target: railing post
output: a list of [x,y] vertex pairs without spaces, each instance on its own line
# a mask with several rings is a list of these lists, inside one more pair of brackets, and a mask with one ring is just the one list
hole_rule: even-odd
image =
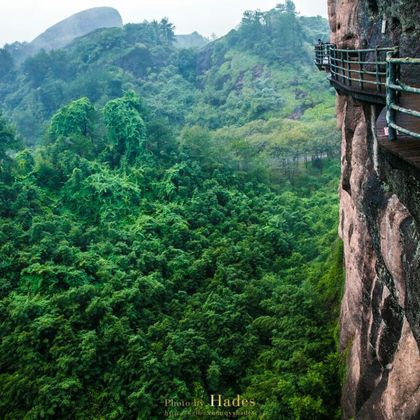
[[386,117],[388,128],[389,141],[396,140],[397,134],[396,129],[391,125],[396,123],[395,118],[395,111],[392,107],[395,103],[396,93],[394,89],[390,86],[396,83],[396,77],[395,64],[390,61],[394,55],[392,52],[388,52],[386,56],[386,71],[387,75],[386,86],[386,106],[387,108]]
[[328,44],[327,48],[328,64],[329,70],[331,67],[331,44]]
[[376,74],[376,78],[377,86],[376,84],[377,90],[380,94],[382,89],[380,82],[382,81],[380,81],[379,70],[380,72],[379,63],[379,52],[378,47],[379,49],[378,45],[376,48],[375,55],[375,62]]
[[359,68],[360,74],[359,72],[360,78],[360,88],[363,92],[364,87],[363,78],[364,80],[362,60],[361,52],[359,50],[358,55],[358,60]]
[[[401,76],[400,72],[401,70],[401,66],[399,63],[397,67],[396,65],[396,76],[395,76],[397,81],[401,80]],[[399,47],[395,47],[394,49],[393,56],[394,58],[399,57]],[[400,94],[398,92],[395,94],[399,95]],[[397,99],[399,99],[399,96],[398,97]]]
[[349,86],[353,85],[352,84],[351,75],[351,68],[349,56],[349,55],[348,51],[346,54],[347,68],[348,82]]
[[340,55],[341,61],[341,68],[342,78],[342,82],[345,86],[346,84],[345,72],[344,61],[344,53],[342,50]]

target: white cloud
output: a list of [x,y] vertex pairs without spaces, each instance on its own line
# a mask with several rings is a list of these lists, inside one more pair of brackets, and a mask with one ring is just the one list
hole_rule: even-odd
[[[204,35],[209,35],[214,32],[218,35],[223,35],[238,24],[244,11],[257,9],[266,10],[270,9],[282,1],[278,0],[157,0],[150,1],[132,0],[76,0],[67,1],[46,0],[2,0],[6,5],[1,4],[0,19],[0,45],[16,41],[30,41],[50,26],[67,17],[82,10],[92,7],[105,6],[113,7],[119,10],[125,23],[156,19],[167,17],[175,24],[177,33],[190,33],[196,30]],[[297,9],[301,14],[310,16],[319,14],[325,16],[327,12],[326,0],[295,0]]]

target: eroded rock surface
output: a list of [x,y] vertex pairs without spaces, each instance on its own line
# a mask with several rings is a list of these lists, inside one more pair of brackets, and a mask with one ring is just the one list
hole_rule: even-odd
[[[341,204],[340,234],[345,247],[346,281],[341,313],[341,349],[347,358],[347,376],[343,391],[342,403],[344,418],[401,420],[420,418],[420,180],[420,174],[412,167],[378,148],[374,127],[380,108],[359,102],[350,97],[337,96],[337,119],[342,131],[342,175],[340,192]],[[343,48],[373,48],[377,46],[400,46],[402,56],[419,56],[420,5],[419,1],[329,0],[329,8],[332,42]],[[387,32],[381,35],[383,15],[387,21]],[[418,74],[409,78],[415,79]]]

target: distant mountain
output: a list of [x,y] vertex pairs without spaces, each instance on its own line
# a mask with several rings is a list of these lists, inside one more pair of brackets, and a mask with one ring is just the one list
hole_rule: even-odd
[[187,35],[176,35],[175,43],[175,47],[180,48],[201,48],[208,44],[210,41],[209,39],[204,37],[197,32],[196,31],[192,33]]
[[[12,120],[28,144],[36,144],[41,137],[47,122],[56,111],[71,101],[86,96],[91,102],[100,104],[121,96],[124,91],[135,90],[153,115],[166,119],[175,131],[187,124],[204,126],[210,129],[218,129],[225,126],[246,124],[252,121],[273,118],[287,118],[296,121],[309,109],[329,100],[328,83],[321,74],[313,71],[313,43],[319,38],[326,39],[329,28],[324,18],[303,18],[280,8],[262,14],[247,14],[242,24],[223,37],[211,42],[196,32],[189,35],[175,36],[172,25],[167,19],[96,30],[77,38],[64,48],[47,51],[43,50],[23,60],[17,58],[17,50],[12,44],[0,50],[0,107],[5,115]],[[58,42],[60,23],[35,40],[32,44],[47,46],[46,39],[56,33],[55,46]]]
[[101,28],[123,27],[123,22],[119,13],[116,9],[109,7],[96,7],[75,14],[52,26],[24,47],[20,54],[22,59],[35,54],[42,49],[49,51],[53,49],[58,49],[64,47],[77,38],[83,36]]

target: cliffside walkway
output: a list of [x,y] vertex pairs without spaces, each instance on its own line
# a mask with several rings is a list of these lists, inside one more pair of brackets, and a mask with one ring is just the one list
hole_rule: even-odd
[[315,63],[319,70],[326,71],[330,82],[339,94],[349,95],[360,101],[377,105],[383,110],[377,121],[377,135],[379,144],[420,169],[420,87],[411,81],[419,79],[420,58],[398,58],[398,47],[349,50],[351,49],[339,49],[333,44],[325,43],[315,45]]

